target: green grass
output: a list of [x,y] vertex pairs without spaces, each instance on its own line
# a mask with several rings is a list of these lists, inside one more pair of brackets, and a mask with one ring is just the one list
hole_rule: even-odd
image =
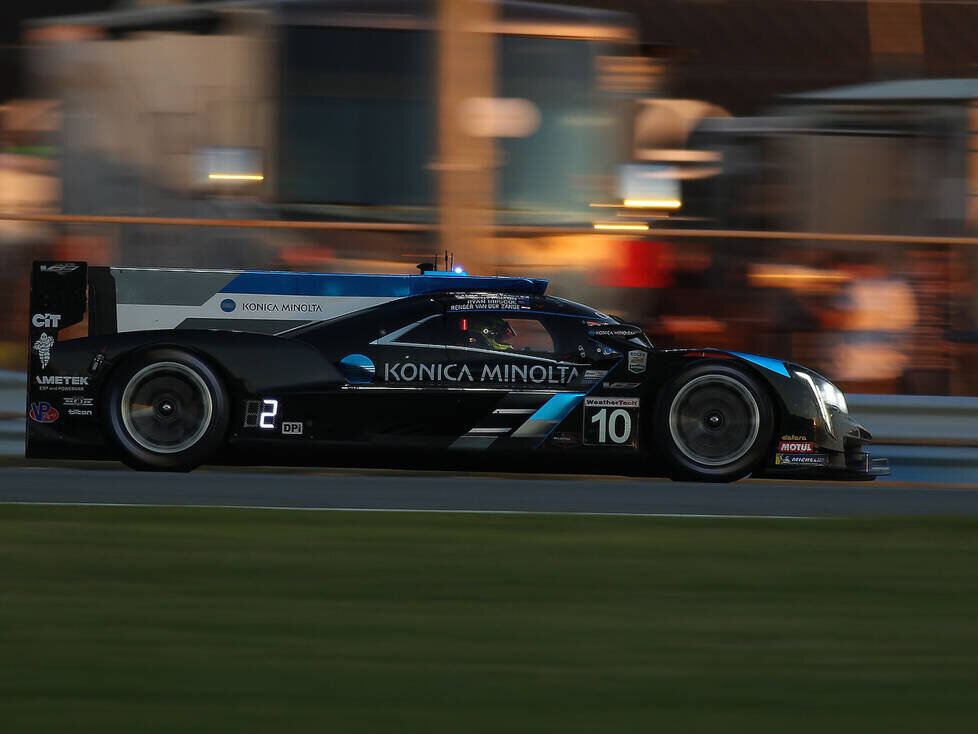
[[19,732],[493,732],[709,732],[967,731],[978,713],[978,522],[970,520],[723,521],[541,516],[444,515],[222,510],[6,507],[0,507],[0,732]]

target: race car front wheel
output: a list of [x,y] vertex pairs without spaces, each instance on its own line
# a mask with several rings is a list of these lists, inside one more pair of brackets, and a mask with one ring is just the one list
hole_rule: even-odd
[[656,405],[655,430],[656,444],[671,467],[673,478],[716,482],[733,481],[745,476],[762,463],[771,444],[774,424],[773,409],[766,391],[751,374],[734,366],[707,362],[685,370],[664,386]]
[[206,363],[192,355],[179,350],[163,349],[150,352],[130,360],[113,379],[107,394],[107,411],[109,428],[121,451],[124,462],[135,469],[173,471],[189,471],[207,460],[222,445],[228,424],[228,400],[226,391],[220,379]]

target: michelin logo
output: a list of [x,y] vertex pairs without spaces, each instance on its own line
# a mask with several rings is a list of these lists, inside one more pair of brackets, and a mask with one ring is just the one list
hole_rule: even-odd
[[32,350],[38,354],[42,369],[46,369],[51,357],[51,351],[56,340],[45,332],[42,333],[32,346]]
[[824,454],[792,454],[778,453],[775,457],[775,465],[795,465],[822,466],[828,464],[828,456]]

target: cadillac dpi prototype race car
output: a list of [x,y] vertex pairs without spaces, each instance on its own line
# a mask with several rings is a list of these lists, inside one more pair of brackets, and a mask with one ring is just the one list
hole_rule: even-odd
[[426,272],[419,275],[355,275],[88,267],[82,262],[35,262],[31,282],[26,457],[120,459],[136,469],[186,471],[204,463],[246,463],[350,461],[356,447],[373,456],[399,450],[436,456],[590,457],[592,466],[615,473],[628,460],[674,478],[729,482],[745,476],[869,479],[889,472],[886,459],[871,459],[862,447],[872,436],[850,416],[842,392],[814,371],[777,359],[715,349],[659,350],[640,329],[586,306],[546,294],[547,280]]

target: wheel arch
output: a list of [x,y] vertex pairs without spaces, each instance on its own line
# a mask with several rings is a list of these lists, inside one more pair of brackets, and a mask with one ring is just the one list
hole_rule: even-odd
[[101,403],[119,375],[123,373],[127,365],[154,351],[161,350],[171,350],[184,352],[203,362],[216,373],[230,394],[230,376],[225,366],[217,359],[207,352],[185,344],[176,343],[169,340],[163,340],[156,342],[147,342],[115,353],[107,370],[101,377],[95,398],[97,402]]
[[[648,402],[643,422],[650,430],[644,434],[651,437],[649,455],[656,464],[662,462],[673,467],[671,474],[674,478],[691,478],[692,474],[702,471],[676,465],[674,442],[661,432],[668,429],[667,408],[682,383],[681,377],[685,373],[702,370],[707,374],[711,367],[734,371],[743,375],[749,380],[754,390],[759,391],[770,412],[770,432],[747,455],[753,454],[745,474],[755,471],[764,463],[763,457],[771,452],[775,446],[784,418],[786,407],[775,384],[764,374],[765,370],[735,356],[699,355],[676,355],[661,373],[661,381],[653,399]],[[721,470],[714,475],[699,474],[697,481],[730,481]],[[681,460],[682,464],[691,460],[688,457]],[[741,470],[735,468],[734,475]],[[690,379],[695,379],[695,372]]]
[[763,387],[772,407],[775,428],[782,426],[786,417],[790,412],[781,393],[772,381],[769,374],[777,374],[768,369],[738,355],[725,353],[712,353],[707,356],[697,356],[686,354],[670,362],[663,376],[656,394],[649,407],[650,419],[661,388],[684,371],[694,366],[715,364],[725,366],[734,366],[752,377]]
[[[227,441],[232,409],[232,399],[225,375],[216,361],[197,350],[161,341],[139,346],[121,353],[103,379],[97,394],[101,427],[109,443],[115,445],[121,460],[132,468],[148,470],[189,471],[217,454]],[[158,379],[152,376],[152,370],[160,367],[171,374],[177,367],[197,382],[198,394],[206,394],[206,413],[196,432],[185,444],[164,448],[143,436],[127,419],[127,394],[135,379],[150,370],[149,380]],[[179,406],[175,415],[180,415]]]

